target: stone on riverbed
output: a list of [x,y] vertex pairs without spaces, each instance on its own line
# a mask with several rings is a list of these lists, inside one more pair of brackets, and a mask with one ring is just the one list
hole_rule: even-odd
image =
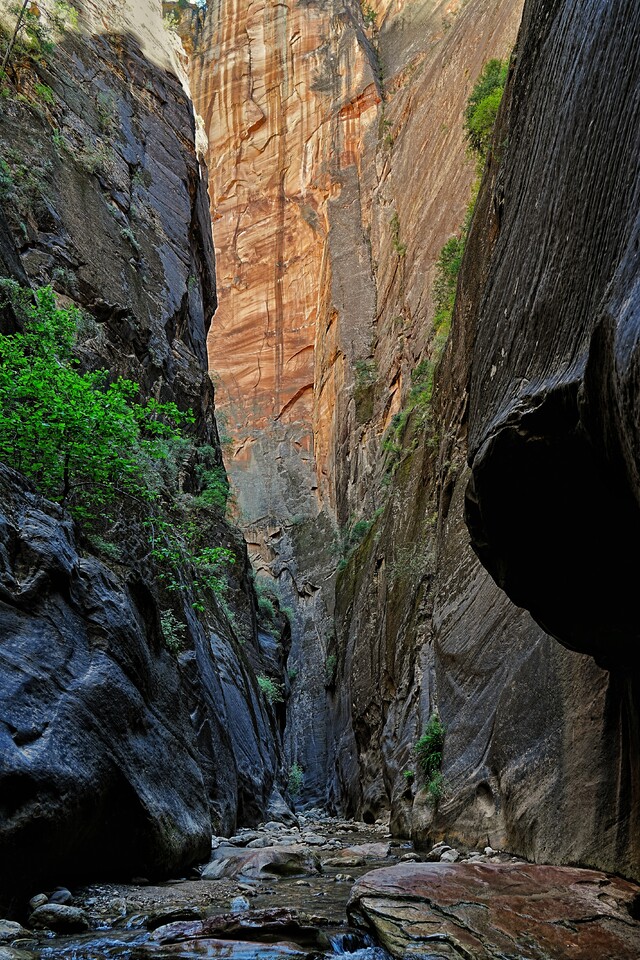
[[339,851],[333,851],[332,856],[322,860],[324,866],[354,867],[363,865],[368,860],[381,860],[386,858],[389,854],[390,850],[390,846],[389,842],[375,842],[347,847]]
[[30,936],[30,932],[17,922],[3,919],[0,922],[0,944],[9,944],[17,939],[28,937]]
[[89,929],[89,920],[84,910],[67,905],[52,903],[48,903],[36,908],[29,918],[30,926],[39,929],[50,929],[57,932],[64,933],[80,932]]
[[380,943],[396,958],[447,958],[469,956],[477,960],[497,960],[504,957],[524,957],[533,960],[638,960],[640,937],[640,886],[594,870],[525,864],[465,864],[427,863],[384,868],[367,874],[355,884],[347,909],[352,922],[373,930]]
[[310,875],[319,872],[319,864],[316,856],[300,848],[278,846],[260,849],[249,849],[222,846],[213,852],[211,861],[202,869],[201,876],[205,879],[216,879],[239,876],[257,878],[266,874],[280,876]]
[[147,942],[138,948],[137,957],[147,956],[151,958],[157,955],[162,958],[173,957],[189,960],[193,958],[205,957],[209,960],[256,960],[304,960],[311,956],[317,956],[317,951],[307,951],[292,943],[274,943],[270,944],[250,941],[238,941],[203,938],[175,943],[155,943]]
[[20,949],[17,949],[3,945],[0,945],[0,960],[34,960],[34,955],[32,952]]
[[164,944],[185,944],[197,940],[236,940],[242,937],[242,942],[252,940],[279,939],[281,943],[293,939],[306,945],[317,946],[321,940],[323,927],[329,922],[327,917],[302,913],[286,908],[271,908],[260,910],[247,910],[240,913],[232,913],[195,922],[174,923],[158,929],[152,934],[152,941]]

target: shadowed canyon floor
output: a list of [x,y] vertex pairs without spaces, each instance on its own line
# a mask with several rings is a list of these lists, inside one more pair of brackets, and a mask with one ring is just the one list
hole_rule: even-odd
[[636,960],[640,955],[640,886],[595,871],[532,865],[499,851],[461,851],[440,843],[429,852],[416,852],[410,842],[391,838],[386,822],[372,825],[332,818],[318,812],[301,816],[296,826],[272,822],[227,838],[213,838],[211,862],[183,877],[157,885],[137,877],[129,884],[98,884],[70,891],[63,888],[33,897],[23,925],[0,920],[0,960],[97,960],[101,958],[216,958],[272,960],[342,955],[363,960],[384,960],[388,958],[530,958],[534,960]]

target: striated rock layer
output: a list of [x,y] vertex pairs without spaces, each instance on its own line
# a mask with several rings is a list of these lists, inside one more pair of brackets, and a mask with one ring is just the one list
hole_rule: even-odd
[[[0,603],[0,797],[1,896],[18,894],[26,885],[69,882],[83,875],[169,873],[208,853],[211,834],[263,818],[280,762],[275,713],[260,694],[255,675],[264,671],[245,546],[237,531],[211,513],[210,544],[226,546],[235,556],[225,611],[211,596],[200,614],[193,606],[190,571],[183,571],[182,591],[171,593],[149,561],[149,543],[122,522],[106,545],[84,535],[59,508],[45,502],[14,473],[2,474],[2,595]],[[216,302],[205,174],[196,157],[194,118],[177,38],[163,27],[160,2],[86,2],[78,3],[78,26],[51,27],[47,4],[39,15],[56,42],[52,57],[12,62],[9,89],[0,116],[2,166],[0,263],[5,276],[36,286],[52,282],[62,302],[79,305],[84,315],[76,347],[83,369],[103,368],[139,382],[142,394],[195,412],[194,441],[207,445],[211,462],[221,465],[212,386],[206,371],[206,330]],[[180,657],[169,655],[160,622],[167,610],[178,613],[184,633]],[[195,466],[187,464],[179,481],[186,492],[195,490]],[[4,309],[2,325],[11,330],[17,318]]]
[[[421,842],[442,837],[509,848],[533,860],[582,863],[639,877],[637,681],[601,667],[627,664],[636,626],[632,608],[634,565],[625,559],[637,525],[634,443],[635,278],[632,264],[638,183],[637,11],[625,0],[606,5],[557,0],[529,2],[491,160],[479,198],[459,284],[453,333],[437,375],[435,398],[415,400],[414,389],[436,358],[432,289],[438,252],[463,221],[475,172],[465,153],[461,124],[466,100],[487,58],[510,55],[523,5],[513,1],[376,3],[371,9],[336,0],[327,5],[211,3],[192,58],[191,77],[209,141],[212,207],[222,301],[209,338],[210,363],[221,379],[240,514],[255,565],[277,578],[285,598],[295,604],[287,756],[305,766],[305,798],[318,797],[370,820],[390,810],[393,829]],[[436,708],[445,726],[444,793],[435,805],[416,776],[415,741]],[[593,653],[599,662],[558,645],[544,628],[573,648]],[[464,521],[465,497],[475,553]]]
[[[476,548],[499,578],[512,575],[479,524],[486,499],[488,517],[510,538],[512,557],[531,563],[510,505],[537,511],[537,488],[521,500],[522,484],[512,482],[512,459],[494,460],[490,481],[485,454],[503,429],[489,402],[495,388],[510,397],[527,388],[528,379],[512,380],[500,337],[503,323],[509,327],[510,297],[522,294],[522,311],[511,329],[512,349],[525,365],[546,364],[556,344],[556,313],[548,312],[548,355],[537,351],[538,324],[528,337],[528,288],[515,280],[532,262],[525,204],[515,185],[535,160],[537,173],[524,192],[538,210],[543,183],[553,198],[537,215],[541,233],[536,249],[540,294],[557,276],[554,249],[573,264],[572,245],[593,250],[593,262],[582,260],[584,295],[594,285],[603,251],[582,242],[581,216],[591,216],[591,189],[602,204],[620,202],[616,170],[598,180],[599,163],[584,165],[579,177],[559,162],[579,143],[559,121],[574,102],[581,118],[589,84],[602,78],[592,59],[576,74],[570,50],[578,49],[584,26],[575,4],[552,5],[557,29],[549,33],[549,4],[529,4],[495,144],[510,147],[490,163],[479,198],[461,272],[452,335],[438,373],[436,394],[427,420],[414,408],[399,433],[388,502],[338,582],[339,672],[350,690],[340,701],[340,745],[334,796],[373,816],[390,807],[393,827],[420,842],[443,838],[473,846],[488,843],[535,860],[584,863],[638,878],[638,688],[634,675],[604,672],[592,659],[563,649],[497,587],[469,548],[464,512],[469,473],[466,465],[470,377],[472,436],[487,438],[478,455],[472,450],[474,481],[467,498]],[[443,764],[444,794],[435,805],[413,773],[417,767],[413,747],[429,715],[437,709],[446,730]],[[620,173],[635,184],[637,151],[631,146],[638,127],[629,114],[636,95],[620,114],[629,122],[619,134]],[[537,580],[539,603],[551,603],[568,615],[572,601],[563,567],[553,582]],[[545,518],[546,550],[559,555],[576,545],[561,522],[551,529]],[[623,30],[622,4],[601,21],[603,46],[613,57],[615,30]],[[521,264],[503,237],[507,205],[521,232]],[[555,241],[556,189],[566,198],[568,219],[561,243]],[[603,592],[590,602],[612,602],[612,637],[607,664],[615,663],[616,592]],[[535,435],[541,449],[562,449],[551,438],[547,447],[540,419],[523,450],[533,451]],[[636,212],[631,192],[626,219],[610,229],[631,237]],[[555,490],[556,476],[546,453],[537,465],[549,491]],[[533,115],[538,133],[558,151],[531,151]],[[494,276],[509,273],[505,304],[497,306]],[[522,435],[515,420],[505,419],[504,428],[513,439]],[[563,355],[570,358],[577,346],[566,336]],[[591,510],[579,515],[585,531],[591,529]],[[546,565],[538,553],[537,576],[546,577]],[[609,407],[589,407],[595,421]],[[494,387],[500,357],[503,387]],[[576,319],[575,337],[582,337],[586,326]],[[606,151],[602,136],[591,152]],[[627,59],[624,76],[637,76]],[[621,316],[629,320],[632,297]],[[633,37],[635,16],[627,19]]]
[[[428,343],[432,308],[430,287],[440,247],[462,221],[474,172],[465,155],[461,124],[466,97],[486,58],[510,53],[520,13],[519,1],[440,3],[428,0],[376,6],[376,24],[353,2],[334,0],[331,4],[251,5],[227,2],[210,4],[189,67],[195,102],[209,139],[210,189],[220,300],[209,337],[209,354],[230,438],[228,464],[238,498],[239,516],[255,567],[277,578],[283,599],[295,609],[290,667],[295,677],[288,711],[287,746],[289,757],[306,767],[305,794],[321,797],[336,750],[354,756],[355,744],[343,715],[353,698],[334,681],[337,646],[333,621],[335,566],[349,547],[349,531],[359,518],[368,522],[385,497],[380,437],[410,389],[410,375]],[[374,672],[362,680],[375,692],[380,677]]]
[[[466,507],[472,542],[483,564],[516,603],[529,609],[545,629],[567,646],[591,654],[605,667],[627,670],[640,642],[635,593],[640,567],[634,548],[640,531],[637,430],[640,311],[637,274],[638,212],[640,201],[640,14],[635,4],[620,2],[609,5],[555,3],[543,12],[531,5],[521,43],[508,131],[509,146],[500,170],[497,235],[483,297],[473,316],[476,332],[470,378],[469,456],[472,473]],[[618,84],[619,76],[628,78],[629,87]],[[585,38],[576,50],[575,36]]]
[[355,884],[348,907],[351,920],[374,933],[381,944],[396,958],[472,956],[478,960],[524,955],[532,960],[588,960],[595,956],[612,960],[635,960],[640,932],[640,887],[595,871],[524,864],[467,864],[427,864],[400,866],[370,872]]

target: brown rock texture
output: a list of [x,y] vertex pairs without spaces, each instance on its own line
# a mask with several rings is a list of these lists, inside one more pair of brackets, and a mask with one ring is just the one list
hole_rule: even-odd
[[[366,23],[358,3],[335,0],[327,5],[301,3],[276,7],[230,3],[210,4],[189,68],[195,101],[209,139],[211,208],[216,246],[220,303],[209,336],[210,365],[220,381],[217,393],[232,441],[227,461],[238,498],[240,520],[255,567],[276,577],[283,597],[296,611],[289,666],[301,679],[293,682],[286,737],[288,756],[305,766],[305,796],[324,794],[327,768],[341,754],[339,779],[357,792],[353,763],[356,748],[348,715],[353,698],[327,672],[339,646],[332,621],[335,567],[356,519],[369,519],[382,502],[390,468],[380,439],[410,388],[410,373],[429,344],[432,311],[430,288],[439,249],[462,222],[475,170],[466,159],[461,124],[466,97],[486,58],[509,55],[522,6],[513,0],[498,2],[376,4],[376,24]],[[363,672],[365,640],[355,653],[364,697],[400,703],[399,685],[392,693],[375,668],[379,655],[372,654],[372,673]],[[415,698],[399,709],[413,731]],[[371,766],[380,766],[376,732],[372,743]],[[406,556],[416,549],[417,528],[403,549]],[[345,798],[331,777],[330,796]],[[407,661],[407,648],[400,641],[397,658]]]
[[524,864],[425,864],[387,868],[364,875],[354,887],[348,909],[352,920],[374,932],[380,943],[395,957],[471,957],[478,960],[524,955],[531,960],[591,960],[596,956],[602,960],[637,960],[640,937],[640,888],[633,884],[595,871]]
[[[422,841],[445,838],[471,846],[489,843],[539,861],[584,863],[638,878],[638,689],[634,676],[606,673],[591,659],[562,649],[521,609],[512,604],[483,569],[470,549],[465,519],[468,376],[471,368],[475,430],[492,441],[495,419],[484,419],[478,398],[493,393],[490,365],[481,377],[475,354],[484,339],[487,356],[501,353],[499,330],[505,309],[487,312],[485,297],[496,293],[490,271],[519,270],[510,246],[500,246],[505,203],[516,220],[521,209],[519,192],[504,193],[513,156],[510,145],[499,164],[496,156],[486,172],[461,273],[452,335],[437,377],[437,389],[427,424],[411,412],[401,433],[385,507],[339,577],[337,589],[338,681],[349,691],[336,698],[337,762],[332,796],[369,817],[391,807],[393,828]],[[576,84],[576,75],[559,67],[558,50],[541,24],[550,7],[531,3],[520,41],[537,65],[519,54],[495,144],[521,140],[521,163],[531,160],[528,107],[539,94],[546,103],[548,136],[555,141],[560,98],[565,109],[586,99],[573,89],[558,94],[549,77]],[[416,771],[413,747],[429,715],[437,709],[446,729],[444,756],[445,795],[435,809],[419,781],[406,781],[402,771]],[[551,6],[561,28],[552,33],[569,65],[569,35],[577,42],[584,26],[573,4]],[[502,460],[501,500],[484,487],[497,523],[503,505],[536,503],[536,492],[523,502],[518,484],[511,485],[510,461]],[[566,190],[580,182],[579,196],[571,196],[572,220],[589,213],[588,187],[584,179],[594,168],[589,162],[580,177],[568,176]],[[511,341],[523,364],[538,357],[534,342],[523,343],[529,316],[523,311]],[[556,163],[553,176],[544,172],[545,150],[536,153],[539,181],[552,191],[562,170]],[[562,607],[564,574],[540,598]],[[527,224],[522,211],[522,264],[529,264]],[[615,228],[631,236],[635,214],[629,212]],[[563,252],[582,243],[580,234],[564,233]],[[611,10],[605,33],[624,21],[621,9]],[[630,121],[618,147],[632,143],[638,125]],[[619,170],[632,180],[637,166],[628,155]],[[611,406],[601,398],[589,408],[595,419]],[[538,215],[552,232],[556,209]],[[555,277],[553,258],[538,275]],[[617,396],[613,375],[607,382],[608,398]],[[622,314],[628,322],[634,301],[631,295]],[[541,257],[550,251],[546,238],[536,248]],[[550,53],[545,70],[539,62],[540,49]],[[537,187],[530,181],[531,203],[537,204]],[[596,83],[585,65],[581,81]],[[553,491],[556,477],[551,470],[545,481]],[[508,120],[511,95],[516,119]],[[621,112],[637,108],[637,96]],[[624,76],[638,76],[628,65]],[[486,332],[476,325],[483,316]],[[595,263],[585,276],[597,274]]]

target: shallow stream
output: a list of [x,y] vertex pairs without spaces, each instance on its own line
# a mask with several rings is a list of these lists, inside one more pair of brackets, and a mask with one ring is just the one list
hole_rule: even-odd
[[[193,875],[153,885],[141,878],[129,884],[100,884],[73,890],[72,906],[83,910],[90,923],[89,931],[67,935],[41,929],[12,943],[13,950],[25,951],[22,960],[129,960],[194,960],[205,957],[238,960],[302,960],[306,958],[343,956],[351,960],[384,960],[388,955],[361,932],[350,929],[345,910],[354,881],[367,871],[398,862],[412,844],[392,840],[383,824],[369,825],[325,818],[305,818],[291,847],[275,832],[255,831],[274,843],[254,851],[267,859],[277,847],[298,851],[318,868],[288,875],[271,874],[269,863],[253,877],[250,869],[236,875],[210,879]],[[222,837],[212,855],[227,864],[226,854],[249,855],[240,838],[232,849]]]

